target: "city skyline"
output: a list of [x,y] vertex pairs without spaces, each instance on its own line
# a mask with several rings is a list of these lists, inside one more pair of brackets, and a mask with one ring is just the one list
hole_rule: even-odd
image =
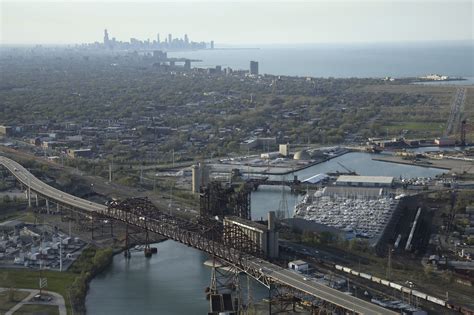
[[146,38],[148,39],[139,39],[132,36],[129,41],[118,39],[114,36],[109,36],[108,30],[104,29],[103,41],[95,41],[91,43],[84,44],[87,46],[93,46],[102,45],[103,48],[112,49],[120,48],[123,49],[159,49],[170,50],[205,49],[207,48],[214,49],[214,40],[207,43],[203,41],[197,42],[191,41],[186,33],[182,38],[178,37],[175,37],[170,33],[164,36],[164,40],[161,40],[160,33],[157,33],[154,39]]
[[155,38],[156,34],[153,30],[164,29],[173,34],[187,34],[206,41],[214,40],[222,45],[260,44],[335,43],[370,42],[430,41],[443,40],[473,40],[472,21],[472,1],[366,1],[362,2],[348,1],[343,2],[311,1],[294,3],[261,1],[255,3],[245,2],[205,2],[197,1],[189,2],[179,1],[175,3],[149,1],[136,3],[79,1],[69,2],[24,2],[2,1],[1,6],[2,25],[1,44],[78,44],[98,41],[97,30],[106,28],[114,31],[115,37],[123,39],[136,38]]

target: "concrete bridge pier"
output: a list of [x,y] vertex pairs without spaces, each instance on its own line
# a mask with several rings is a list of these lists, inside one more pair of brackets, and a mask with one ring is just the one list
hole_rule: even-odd
[[60,212],[60,204],[58,203],[56,203],[57,208],[57,212]]
[[35,194],[35,203],[36,207],[39,207],[39,199],[37,194]]
[[50,214],[50,210],[49,201],[48,199],[45,199],[46,205],[47,214]]
[[31,191],[29,187],[28,188],[26,191],[26,197],[28,200],[28,207],[30,208],[32,207],[31,198]]

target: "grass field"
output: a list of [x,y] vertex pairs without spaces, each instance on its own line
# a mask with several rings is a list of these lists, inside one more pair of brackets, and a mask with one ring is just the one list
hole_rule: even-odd
[[467,142],[470,143],[474,143],[474,87],[472,87],[467,90],[465,103],[463,113],[464,111],[464,116],[467,120]]
[[[0,287],[7,287],[22,288],[37,289],[39,280],[39,271],[26,269],[0,269]],[[46,277],[48,281],[48,286],[47,290],[59,293],[64,297],[68,313],[71,312],[69,300],[68,289],[77,276],[76,274],[68,272],[43,271],[43,277]]]
[[59,310],[58,306],[54,305],[42,305],[26,304],[28,305],[24,305],[13,314],[16,315],[25,315],[30,314],[55,315],[59,315]]
[[[419,97],[417,102],[401,102],[397,105],[386,106],[385,104],[379,104],[379,118],[377,122],[381,127],[384,134],[387,133],[389,137],[395,137],[403,134],[407,139],[426,138],[433,138],[442,136],[445,130],[451,107],[451,103],[453,99],[456,88],[448,86],[406,85],[374,85],[363,87],[364,91],[372,93],[382,93],[396,97],[400,97],[404,95],[414,95]],[[405,129],[407,133],[402,133]]]
[[0,292],[0,314],[3,314],[10,309],[15,305],[26,297],[28,296],[29,292],[15,291],[13,297],[13,301],[9,301],[9,291],[2,291],[4,292]]

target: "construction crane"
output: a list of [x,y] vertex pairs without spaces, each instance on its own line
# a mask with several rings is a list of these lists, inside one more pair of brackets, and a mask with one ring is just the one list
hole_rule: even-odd
[[355,173],[355,171],[350,169],[342,164],[343,163],[338,162],[337,163],[349,173]]

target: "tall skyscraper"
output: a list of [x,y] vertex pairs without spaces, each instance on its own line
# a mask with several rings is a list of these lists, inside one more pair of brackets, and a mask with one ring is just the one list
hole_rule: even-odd
[[258,66],[259,66],[257,61],[250,61],[250,74],[253,75],[258,75],[259,73]]
[[172,34],[168,34],[168,43],[171,44],[172,40]]
[[210,44],[210,49],[214,49],[214,41],[211,41]]
[[104,32],[104,45],[108,45],[109,43],[109,37],[107,29],[105,29]]
[[159,45],[160,41],[160,35],[158,32],[157,37],[157,42]]
[[186,45],[189,44],[189,39],[187,34],[185,34],[184,37],[184,41]]

